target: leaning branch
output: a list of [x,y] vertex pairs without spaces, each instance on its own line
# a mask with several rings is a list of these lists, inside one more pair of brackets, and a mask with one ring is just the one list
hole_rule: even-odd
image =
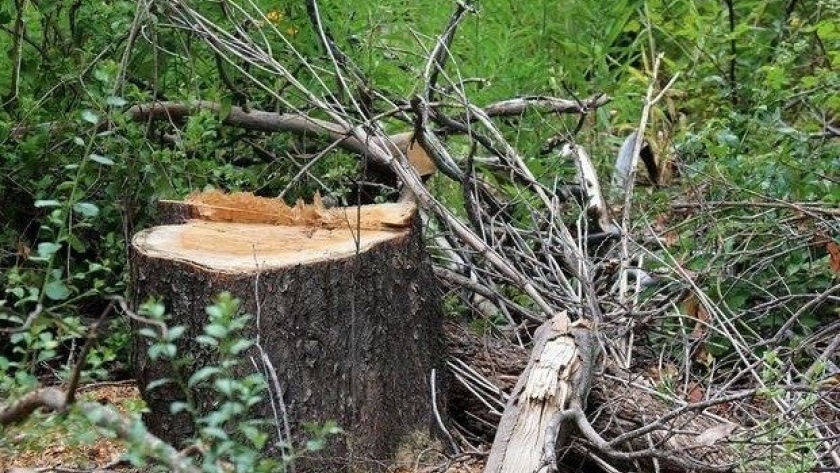
[[[369,143],[356,137],[347,127],[327,120],[318,119],[299,113],[279,113],[263,111],[251,108],[247,110],[237,106],[232,106],[223,121],[227,125],[239,127],[254,131],[270,133],[287,132],[303,135],[321,136],[341,143],[340,147],[373,160],[376,164],[387,166],[376,153],[371,153]],[[556,98],[536,96],[518,98],[491,104],[484,109],[486,117],[516,116],[530,109],[540,110],[546,113],[582,113],[606,104],[609,99],[606,95],[600,94],[579,102]],[[210,101],[179,102],[175,101],[163,101],[151,103],[134,105],[125,112],[132,120],[137,122],[164,120],[175,122],[181,121],[203,110],[209,110],[219,114],[225,109],[221,104]],[[392,153],[398,148],[403,150],[412,137],[399,133],[399,139],[384,140],[380,137],[372,136],[368,137],[377,141],[376,146],[386,146]],[[12,135],[19,139],[25,135],[27,130],[15,128]],[[431,108],[441,104],[426,104]]]
[[551,471],[556,467],[555,446],[561,433],[569,432],[564,412],[569,406],[584,405],[588,394],[595,354],[593,334],[585,322],[571,324],[564,310],[548,321],[538,330],[530,360],[509,398],[497,431],[484,472],[489,473],[519,473]]

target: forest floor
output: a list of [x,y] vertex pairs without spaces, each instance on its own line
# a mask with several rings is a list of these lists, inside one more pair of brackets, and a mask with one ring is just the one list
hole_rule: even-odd
[[[74,431],[80,427],[77,423],[56,422],[58,414],[35,414],[22,423],[5,428],[0,439],[0,471],[10,472],[52,471],[69,469],[94,470],[111,467],[119,462],[126,450],[121,440],[100,435],[92,429],[86,432]],[[112,405],[123,414],[138,413],[143,404],[138,389],[133,383],[99,383],[84,387],[80,391],[83,400]]]
[[[22,423],[6,428],[0,436],[0,473],[75,473],[132,472],[145,471],[133,467],[124,458],[127,450],[123,440],[103,435],[92,428],[88,429],[76,422],[58,422],[59,413],[44,414],[36,413]],[[133,381],[109,383],[97,383],[80,389],[81,399],[113,406],[124,415],[138,415],[144,405],[138,389]],[[404,465],[393,468],[393,473],[409,473],[434,470],[446,473],[480,473],[484,467],[484,458],[468,456],[447,461],[443,468],[439,465],[416,464],[410,467]]]

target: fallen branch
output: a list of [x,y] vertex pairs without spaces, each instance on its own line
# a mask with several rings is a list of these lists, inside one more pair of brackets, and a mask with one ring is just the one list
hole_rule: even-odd
[[678,210],[687,209],[701,209],[704,211],[714,210],[716,208],[769,208],[784,209],[804,214],[816,219],[821,215],[833,217],[840,217],[840,209],[831,207],[834,204],[818,202],[805,202],[801,203],[780,201],[721,201],[699,202],[675,202],[671,204],[671,208]]
[[[228,114],[224,120],[225,124],[263,132],[286,132],[319,135],[335,140],[343,139],[347,140],[343,146],[352,151],[367,155],[367,146],[350,138],[348,129],[330,121],[314,118],[298,113],[279,113],[263,111],[251,108],[247,110],[237,106],[231,106]],[[484,113],[489,117],[517,116],[530,109],[537,110],[547,113],[586,113],[609,102],[609,97],[604,94],[597,94],[580,102],[544,96],[529,96],[502,101],[483,107]],[[208,110],[218,113],[223,110],[222,105],[216,102],[199,100],[191,102],[165,101],[134,105],[125,112],[133,121],[158,120],[179,121],[202,110]],[[16,126],[11,133],[16,140],[25,136],[28,129]],[[441,106],[440,102],[427,104],[434,108]],[[404,106],[408,111],[411,106]],[[475,116],[469,121],[476,121]]]
[[[723,472],[742,459],[766,453],[761,447],[731,441],[729,437],[738,426],[704,411],[710,407],[753,398],[756,390],[748,390],[717,396],[701,402],[689,404],[675,399],[669,400],[642,379],[635,379],[613,367],[607,367],[607,373],[592,377],[588,406],[571,404],[564,412],[553,413],[561,422],[576,426],[578,433],[568,441],[570,456],[563,462],[574,467],[574,461],[583,461],[589,453],[598,452],[620,468],[629,467],[634,461],[650,468],[655,458],[663,471],[673,472],[691,470],[702,472]],[[516,392],[522,404],[521,387],[516,382],[519,373],[527,377],[535,358],[530,363],[525,349],[494,337],[482,337],[454,324],[446,326],[447,348],[451,358],[450,370],[458,381],[450,387],[451,415],[474,435],[491,436],[499,418],[495,406],[511,392],[507,405],[516,404]],[[544,352],[539,344],[546,335],[544,330],[538,337],[534,353]],[[579,338],[589,330],[584,327],[572,328]],[[543,442],[551,440],[534,429],[529,435],[540,435]],[[472,373],[469,377],[457,374],[465,371]],[[679,407],[673,408],[674,402],[680,403]],[[588,346],[587,341],[578,346]]]
[[547,113],[566,113],[581,114],[586,113],[606,104],[610,99],[608,95],[604,94],[597,94],[579,101],[543,96],[526,96],[498,102],[484,107],[484,111],[489,117],[510,116],[520,115],[527,110],[538,110]]
[[573,333],[574,329],[589,331],[585,323],[571,324],[565,312],[560,312],[538,329],[529,363],[511,394],[499,425],[484,473],[528,473],[556,470],[555,447],[561,432],[568,432],[568,423],[562,415],[569,406],[585,404],[591,376],[592,358],[595,354],[594,345],[583,345],[584,340],[593,343],[593,337],[587,336],[579,338]]
[[[350,130],[336,123],[295,113],[277,113],[251,109],[246,110],[237,106],[232,106],[223,121],[224,124],[243,128],[253,131],[273,133],[274,132],[288,132],[303,135],[321,136],[334,141],[340,141],[343,148],[362,155],[383,166],[388,165],[378,159],[376,155],[368,152],[369,146],[358,139],[350,136]],[[219,114],[223,109],[221,104],[209,101],[178,102],[172,101],[133,105],[126,113],[132,120],[140,122],[154,120],[180,121],[202,110],[209,110]],[[384,141],[376,144],[382,146],[392,147]]]

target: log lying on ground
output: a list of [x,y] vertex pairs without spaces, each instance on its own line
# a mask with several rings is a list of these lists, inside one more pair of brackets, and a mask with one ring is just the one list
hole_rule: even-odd
[[[137,233],[132,242],[133,299],[137,304],[152,296],[161,296],[173,317],[170,324],[187,326],[178,349],[190,359],[180,370],[147,357],[148,339],[135,337],[135,376],[151,411],[144,417],[151,432],[174,444],[192,435],[196,429],[186,415],[170,415],[169,405],[184,398],[174,383],[148,391],[144,388],[157,378],[185,378],[214,361],[212,351],[194,341],[208,321],[203,310],[220,291],[228,291],[241,300],[243,311],[254,317],[243,335],[259,342],[276,373],[279,385],[272,385],[273,396],[280,395],[287,413],[293,440],[298,447],[305,440],[304,423],[334,421],[347,431],[316,459],[306,462],[306,468],[329,470],[358,467],[359,459],[381,461],[363,465],[369,472],[388,464],[406,439],[433,433],[429,372],[443,361],[440,297],[421,238],[419,223],[414,206],[392,204],[328,210],[317,204],[290,207],[277,201],[246,195],[204,194],[180,203],[166,203],[164,221],[181,224],[162,225]],[[209,390],[197,390],[192,393],[201,411],[208,411],[217,401]],[[256,347],[243,357],[242,372],[254,372],[250,360],[262,360]],[[267,402],[257,407],[257,413],[269,419],[279,417]]]
[[[752,456],[763,455],[760,450],[752,446],[728,442],[725,430],[732,433],[734,425],[702,412],[690,410],[672,418],[650,433],[629,439],[616,447],[626,452],[643,451],[654,445],[665,455],[657,458],[659,469],[665,472],[686,472],[685,459],[722,467]],[[632,382],[628,375],[619,376],[613,372],[613,376],[597,375],[593,377],[586,412],[595,430],[606,440],[614,439],[641,427],[649,425],[675,408],[654,390]],[[516,393],[516,382],[520,374],[528,371],[529,354],[527,350],[492,336],[483,337],[455,324],[447,324],[445,328],[448,354],[451,362],[464,363],[498,388],[498,398],[504,397],[502,393]],[[449,387],[450,414],[454,420],[471,432],[486,440],[493,437],[496,425],[500,423],[500,416],[460,383],[453,381]],[[637,471],[654,471],[652,458],[641,458],[635,466],[631,461],[610,459],[608,455],[600,455],[597,449],[575,433],[563,456],[563,463],[574,468],[586,464],[584,471],[598,471],[588,462],[593,452],[623,470],[643,468]],[[720,469],[695,467],[694,471],[717,471]],[[491,389],[484,387],[483,392],[492,397]],[[541,434],[534,429],[533,436]]]
[[559,442],[564,445],[572,418],[563,418],[563,412],[572,405],[585,406],[591,376],[592,358],[596,352],[591,345],[594,339],[588,326],[580,324],[573,326],[565,312],[561,312],[545,323],[537,331],[529,362],[512,391],[497,430],[484,473],[528,473],[554,471],[556,464],[555,445]]

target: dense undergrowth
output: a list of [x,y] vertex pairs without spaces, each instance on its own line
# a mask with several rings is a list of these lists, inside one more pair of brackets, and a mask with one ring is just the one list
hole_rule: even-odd
[[[647,137],[666,169],[660,185],[639,187],[633,227],[640,240],[659,236],[645,260],[650,271],[685,270],[721,314],[707,314],[687,297],[675,301],[671,312],[639,314],[649,363],[681,368],[663,388],[725,380],[734,336],[768,357],[806,373],[801,382],[817,382],[833,368],[823,360],[819,373],[811,370],[826,340],[838,333],[839,295],[834,290],[840,270],[840,129],[840,4],[828,0],[806,4],[794,1],[703,2],[686,0],[599,3],[585,0],[561,2],[480,2],[456,34],[446,75],[480,105],[524,95],[551,95],[568,98],[607,93],[612,101],[588,116],[577,140],[589,148],[605,181],[609,176],[620,144],[637,123],[654,56],[663,54],[662,85],[677,73],[680,78],[652,114]],[[0,392],[4,396],[25,391],[41,380],[62,380],[77,360],[86,330],[108,304],[104,297],[125,293],[127,244],[132,234],[150,223],[157,198],[177,198],[208,187],[254,192],[294,200],[319,192],[339,202],[353,201],[366,171],[346,152],[332,152],[297,180],[301,156],[318,151],[318,139],[254,132],[221,125],[232,106],[271,111],[307,106],[306,98],[293,95],[282,105],[256,81],[282,92],[289,86],[266,72],[223,60],[189,32],[171,27],[152,1],[149,24],[137,29],[134,22],[147,2],[39,1],[17,0],[0,5],[0,238],[0,321]],[[387,100],[402,104],[422,88],[422,67],[452,8],[435,0],[370,2],[331,0],[320,4],[324,23],[370,89],[358,93],[381,111]],[[539,154],[547,138],[576,127],[577,117],[559,117],[530,112],[504,123],[507,136],[528,158],[531,169],[546,184],[575,170],[556,156]],[[282,32],[308,62],[328,68],[303,4],[259,1],[266,18],[243,26],[251,33],[270,26]],[[87,358],[86,380],[124,377],[128,332],[117,318]],[[221,111],[196,113],[180,125],[135,121],[126,112],[134,105],[158,101],[210,100],[221,104]],[[714,315],[729,320],[731,332],[712,334],[700,348],[691,344],[697,327],[685,324],[685,315],[703,321]],[[458,199],[441,180],[431,184],[442,199]],[[297,60],[278,42],[276,60],[291,65]],[[412,125],[393,118],[386,124],[392,131],[409,130]],[[200,7],[211,18],[222,19],[217,3]],[[301,70],[299,80],[314,84],[320,79]],[[660,287],[646,297],[673,296]],[[384,190],[377,199],[394,199],[396,194]],[[456,152],[461,143],[454,137],[450,145]]]

